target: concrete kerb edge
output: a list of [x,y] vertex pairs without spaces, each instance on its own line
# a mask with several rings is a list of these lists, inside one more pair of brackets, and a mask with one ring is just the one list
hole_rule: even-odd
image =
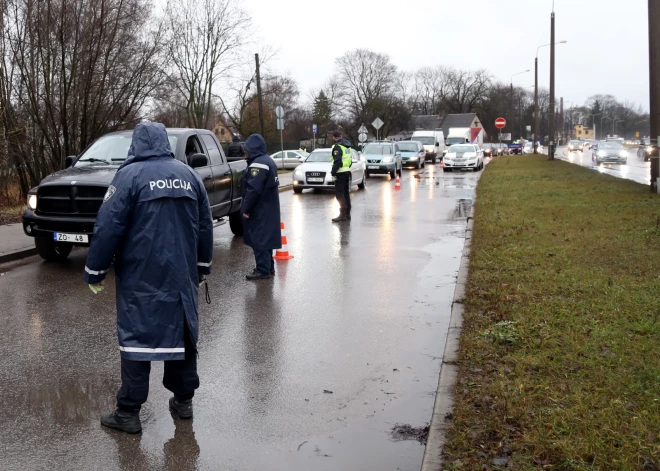
[[293,184],[289,184],[287,185],[283,185],[279,187],[279,192],[283,192],[292,189],[294,185]]
[[0,255],[0,264],[8,263],[33,256],[38,253],[36,248],[28,248],[13,252]]
[[437,471],[442,469],[443,463],[443,450],[445,442],[445,434],[450,416],[453,410],[455,401],[454,392],[458,371],[457,360],[463,320],[464,307],[463,302],[465,296],[474,219],[474,204],[469,214],[464,245],[452,303],[449,327],[441,367],[427,442],[422,464],[421,471]]

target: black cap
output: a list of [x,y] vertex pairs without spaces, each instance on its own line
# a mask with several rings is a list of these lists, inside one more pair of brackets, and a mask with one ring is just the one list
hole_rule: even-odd
[[342,135],[341,131],[337,130],[336,130],[332,132],[332,136],[335,138],[339,138],[343,136]]

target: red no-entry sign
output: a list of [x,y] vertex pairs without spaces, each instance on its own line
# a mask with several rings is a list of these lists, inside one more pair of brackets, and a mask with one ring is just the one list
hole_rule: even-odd
[[495,126],[499,129],[503,129],[506,125],[506,121],[504,118],[500,117],[501,118],[497,118],[495,122]]

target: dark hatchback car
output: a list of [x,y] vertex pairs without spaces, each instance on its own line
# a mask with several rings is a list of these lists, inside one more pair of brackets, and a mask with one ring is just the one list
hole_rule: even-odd
[[415,141],[403,141],[397,143],[398,152],[400,153],[403,167],[415,167],[416,169],[425,168],[426,152],[421,142]]
[[654,150],[654,146],[653,146],[650,138],[642,138],[639,146],[637,152],[637,157],[641,160],[646,161],[650,160],[650,159],[653,154]]

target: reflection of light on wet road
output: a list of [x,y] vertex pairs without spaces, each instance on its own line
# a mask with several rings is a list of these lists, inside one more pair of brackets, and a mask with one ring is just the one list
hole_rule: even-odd
[[293,240],[295,247],[304,247],[303,240],[305,221],[305,212],[302,200],[305,197],[302,195],[294,195],[292,199],[291,208],[291,221],[283,221],[285,224],[285,231],[288,240]]
[[408,181],[410,190],[410,201],[415,203],[416,199],[418,187],[418,178],[415,177],[415,175],[411,175],[411,177]]
[[626,179],[628,178],[628,172],[629,170],[627,165],[621,165],[620,170],[621,176]]

